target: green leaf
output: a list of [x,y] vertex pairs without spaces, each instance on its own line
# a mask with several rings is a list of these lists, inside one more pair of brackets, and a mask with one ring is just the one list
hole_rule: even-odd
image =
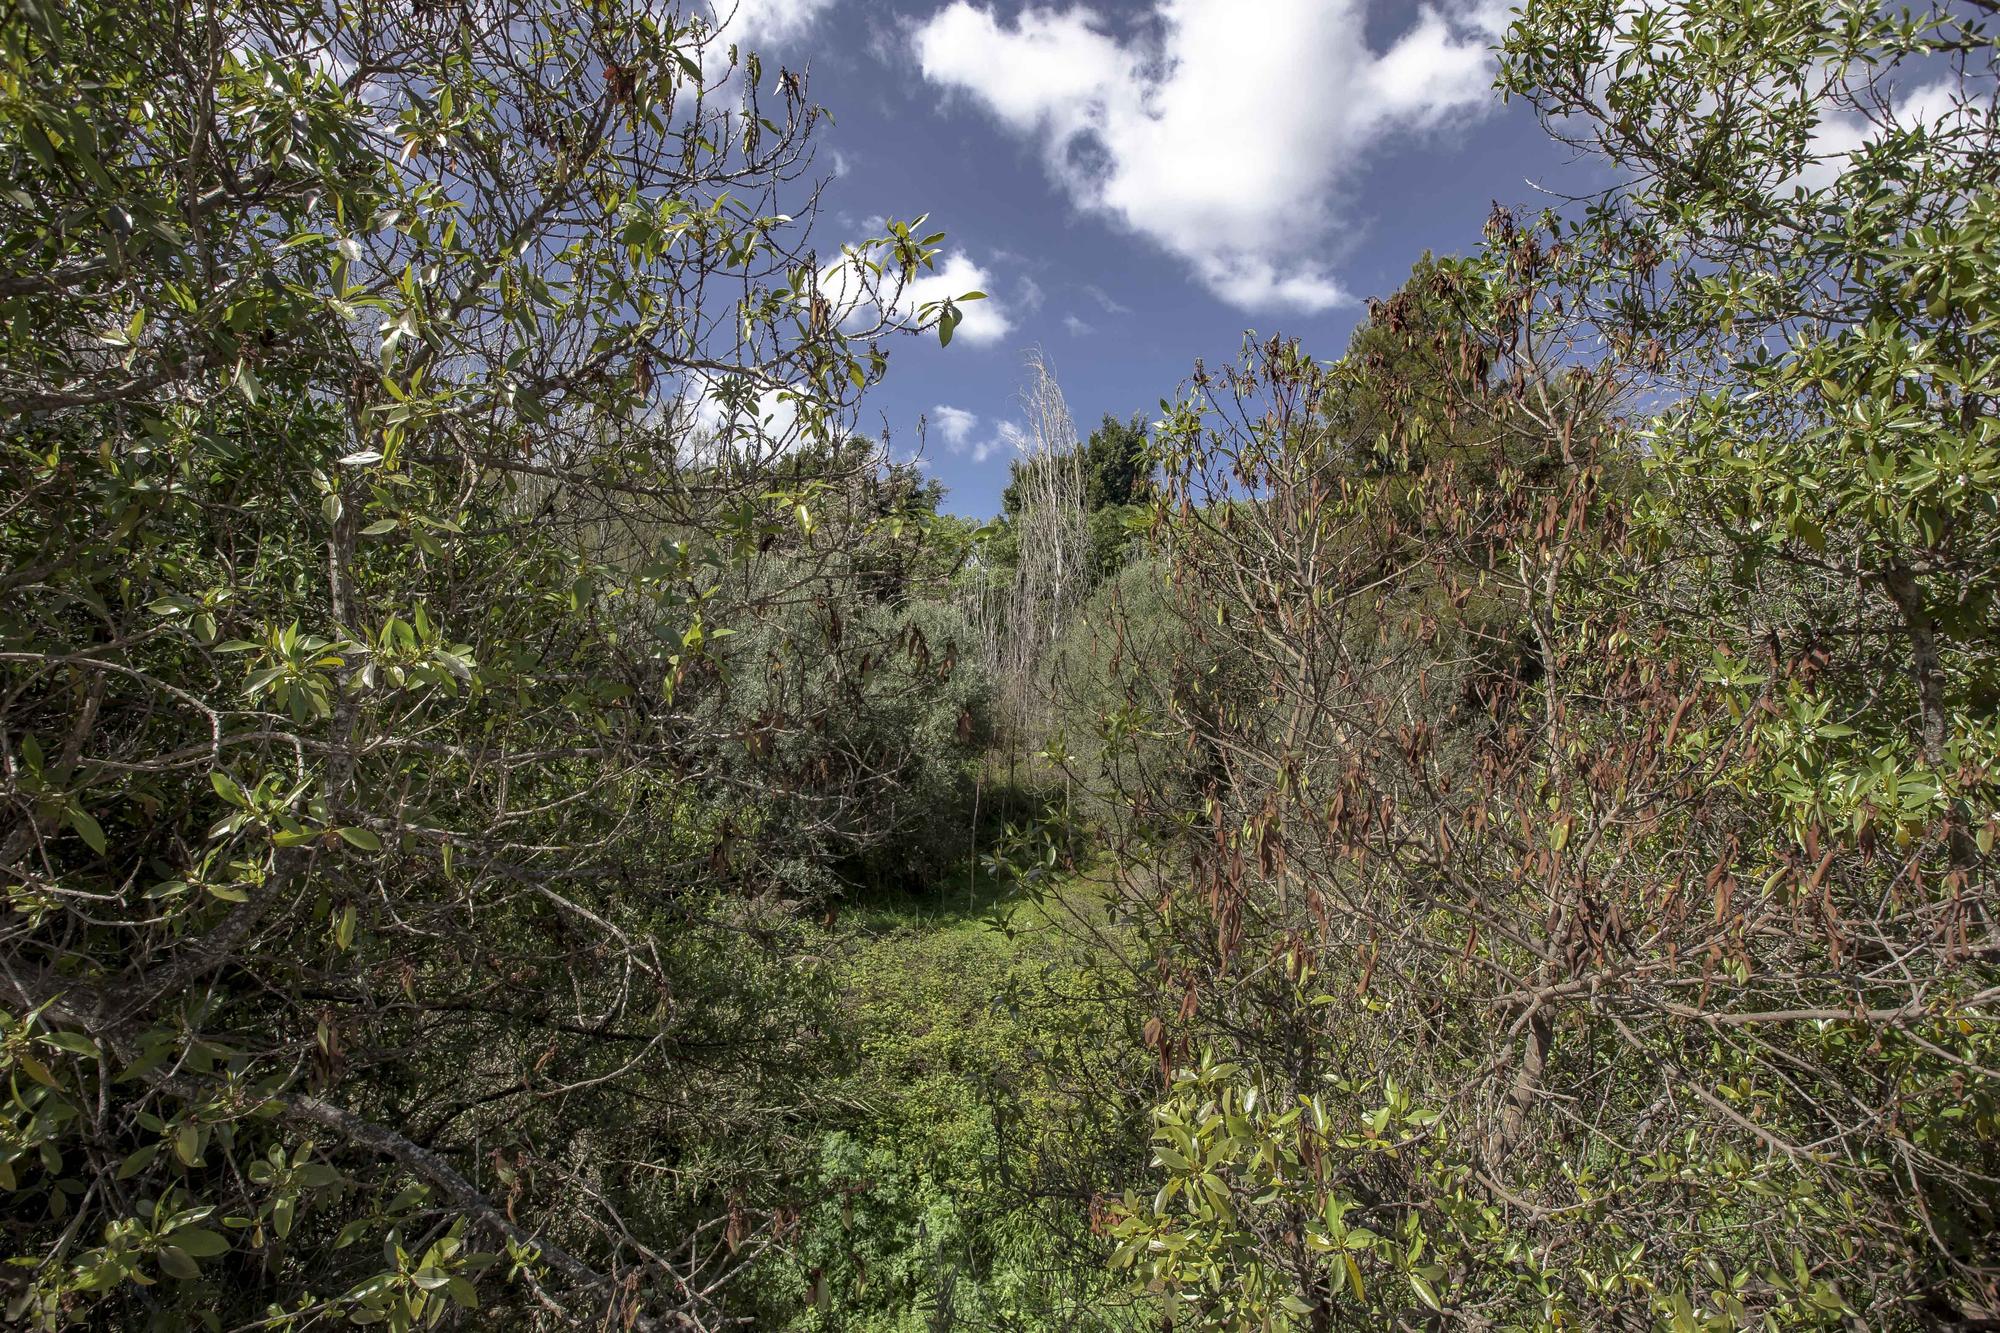
[[162,1270],[170,1276],[182,1280],[197,1280],[200,1276],[199,1268],[188,1254],[173,1245],[163,1245],[158,1252],[158,1259]]
[[230,1248],[228,1240],[218,1232],[196,1227],[184,1227],[169,1234],[165,1239],[167,1243],[176,1246],[195,1258],[214,1257],[228,1252]]
[[128,1179],[142,1171],[151,1164],[158,1153],[160,1144],[155,1143],[146,1145],[124,1158],[116,1173],[116,1178],[120,1180]]
[[350,1301],[363,1301],[388,1291],[394,1282],[396,1274],[390,1273],[380,1273],[363,1280],[348,1290],[343,1299]]
[[101,855],[105,853],[107,848],[106,835],[96,819],[88,813],[77,807],[71,807],[65,812],[67,820],[71,826],[95,852]]
[[210,772],[210,782],[219,797],[228,803],[239,808],[247,808],[248,802],[242,789],[232,777],[218,769]]
[[362,827],[344,826],[338,830],[339,836],[350,845],[365,851],[378,852],[382,850],[383,844],[381,838],[371,830]]

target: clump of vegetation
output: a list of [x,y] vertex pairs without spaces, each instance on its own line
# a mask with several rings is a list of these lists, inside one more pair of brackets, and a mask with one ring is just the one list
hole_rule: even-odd
[[[0,17],[8,187],[0,196],[5,284],[0,619],[5,1109],[0,1115],[9,1320],[39,1327],[603,1322],[656,1329],[731,1318],[735,1276],[780,1244],[776,1221],[819,1151],[810,1094],[837,1049],[835,1000],[802,932],[822,884],[774,886],[742,836],[801,808],[856,810],[905,779],[931,798],[949,786],[967,696],[872,722],[889,737],[827,736],[829,681],[737,715],[721,704],[734,632],[781,660],[805,650],[749,591],[782,582],[801,605],[874,604],[861,620],[885,638],[937,622],[891,585],[910,545],[897,477],[872,453],[836,448],[894,333],[954,322],[950,305],[890,316],[940,240],[898,222],[815,269],[799,227],[757,206],[800,175],[819,115],[794,78],[704,76],[729,62],[703,29],[643,6],[522,4],[476,30],[449,8],[241,4],[23,4]],[[879,825],[832,816],[771,853],[861,857],[912,831],[907,811]],[[731,750],[781,756],[790,788],[746,775]]]
[[801,1219],[800,1241],[784,1270],[806,1327],[895,1330],[965,1327],[1130,1328],[1128,1303],[1088,1231],[1088,1194],[1072,1176],[1079,1158],[1134,1161],[1139,1147],[1127,1120],[1087,1121],[1073,1082],[1115,1058],[1116,983],[1095,969],[1096,955],[1056,926],[1072,912],[1098,918],[1091,885],[1065,877],[1052,888],[1061,915],[995,898],[996,882],[982,875],[969,886],[947,886],[933,906],[929,895],[870,910],[837,973],[854,1042],[852,1066],[825,1094],[846,1110],[822,1138],[815,1198]]
[[[1988,707],[1998,454],[1980,370],[1996,329],[1986,297],[1995,156],[1990,35],[1955,9],[1895,19],[1863,6],[1744,10],[1692,0],[1628,11],[1548,0],[1526,5],[1509,35],[1502,83],[1616,168],[1616,184],[1589,209],[1524,221],[1496,209],[1479,255],[1420,268],[1331,368],[1279,340],[1255,349],[1218,394],[1208,378],[1161,430],[1166,540],[1188,639],[1247,654],[1256,696],[1225,712],[1175,708],[1162,729],[1203,738],[1221,771],[1182,829],[1127,868],[1126,895],[1158,960],[1149,1037],[1171,1082],[1154,1108],[1154,1171],[1120,1208],[1118,1260],[1203,1327],[1381,1327],[1430,1318],[1514,1327],[1901,1327],[1983,1316],[1996,1302],[1993,803],[1999,753]],[[1985,62],[1933,121],[1885,128],[1831,172],[1813,170],[1816,123],[1893,103],[1892,88],[1948,48]]]
[[0,1302],[24,1328],[1239,1329],[1976,1327],[2000,1318],[2000,633],[2000,419],[1995,406],[2000,50],[1989,6],[1527,0],[1506,34],[1499,85],[1606,170],[1602,195],[1530,218],[1496,207],[1473,254],[1423,257],[1331,363],[1280,337],[1195,377],[1158,422],[1109,416],[1082,440],[1047,364],[1029,363],[1029,441],[993,525],[942,515],[943,491],[853,428],[902,335],[950,337],[974,293],[910,308],[943,238],[905,220],[832,250],[805,228],[816,109],[801,81],[658,5],[514,0],[487,23],[452,5],[23,0],[0,23],[0,731]]

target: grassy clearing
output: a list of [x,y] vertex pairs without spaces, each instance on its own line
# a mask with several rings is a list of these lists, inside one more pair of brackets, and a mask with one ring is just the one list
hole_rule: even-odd
[[1064,1071],[1086,1069],[1116,1047],[1090,949],[1053,925],[1057,913],[1094,910],[1099,887],[1083,876],[1062,882],[1044,903],[1025,899],[983,869],[967,868],[927,896],[886,896],[855,904],[838,925],[838,981],[851,1027],[851,1062],[830,1092],[856,1113],[820,1139],[818,1202],[808,1211],[786,1278],[809,1313],[804,1327],[867,1330],[1116,1328],[1117,1302],[1081,1252],[1099,1248],[1088,1230],[1088,1194],[1065,1181],[1065,1164],[1051,1145],[1070,1142],[1080,1101],[1065,1090]]

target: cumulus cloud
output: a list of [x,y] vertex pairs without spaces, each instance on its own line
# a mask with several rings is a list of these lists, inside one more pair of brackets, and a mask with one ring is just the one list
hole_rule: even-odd
[[1324,310],[1346,299],[1338,283],[1312,253],[1325,250],[1338,220],[1339,193],[1367,152],[1393,135],[1467,122],[1492,106],[1490,46],[1502,16],[1495,0],[1427,4],[1383,50],[1369,45],[1366,0],[1156,0],[1142,35],[1120,36],[1091,7],[1027,8],[1008,20],[973,0],[954,0],[914,30],[913,50],[921,72],[933,85],[965,94],[1005,127],[1040,144],[1048,174],[1080,207],[1103,214],[1181,259],[1213,294],[1242,309]]
[[923,304],[948,298],[955,299],[971,292],[989,292],[988,298],[959,305],[964,317],[953,337],[978,345],[989,345],[1006,337],[1014,325],[1003,303],[990,295],[995,279],[987,268],[962,253],[954,252],[941,257],[934,271],[920,275],[904,288],[902,304],[905,313],[913,317]]
[[696,10],[714,26],[715,38],[704,43],[700,56],[704,79],[713,91],[732,77],[729,53],[732,46],[767,58],[767,79],[774,79],[777,72],[771,58],[799,45],[825,11],[839,0],[701,0]]
[[748,461],[767,461],[794,451],[813,433],[820,409],[804,388],[756,389],[746,383],[702,379],[689,381],[670,409],[680,421],[692,428],[683,443],[689,460],[712,461],[726,456]]
[[939,254],[931,270],[922,270],[897,290],[894,276],[874,273],[865,262],[871,258],[881,262],[880,247],[856,247],[819,271],[818,292],[832,306],[835,320],[850,333],[861,333],[881,321],[886,304],[888,317],[897,322],[916,322],[924,306],[947,299],[955,300],[971,293],[989,293],[985,298],[957,304],[962,317],[953,337],[973,344],[988,345],[1005,338],[1015,325],[1006,303],[990,295],[998,279],[991,269],[960,251]]
[[1026,431],[1016,423],[1003,421],[998,424],[992,438],[971,446],[970,453],[974,463],[983,463],[997,454],[1015,454],[1025,452],[1027,441]]
[[1856,111],[1823,112],[1812,132],[1808,148],[1811,161],[1789,182],[1814,191],[1830,186],[1849,170],[1854,154],[1886,133],[1891,127],[1936,129],[1947,128],[1969,112],[1963,91],[1955,80],[1946,79],[1898,92],[1872,117]]
[[980,418],[970,411],[947,405],[938,405],[930,415],[949,453],[970,458],[974,464],[982,464],[997,455],[1019,453],[1025,449],[1027,437],[1023,428],[1015,422],[998,421],[990,434],[979,436],[978,429]]
[[1095,327],[1072,313],[1064,315],[1063,322],[1064,326],[1072,336],[1087,336],[1095,332]]
[[[1969,98],[1958,78],[1946,77],[1912,87],[1872,87],[1869,70],[1847,71],[1822,60],[1811,65],[1801,81],[1780,86],[1767,82],[1760,88],[1766,109],[1791,101],[1804,101],[1812,117],[1802,168],[1776,185],[1781,189],[1823,190],[1839,181],[1850,169],[1857,154],[1895,128],[1949,132],[1978,111],[1985,99]],[[1620,0],[1607,52],[1598,69],[1604,75],[1639,46],[1641,20],[1651,19],[1649,38],[1652,45],[1683,46],[1689,41],[1686,12],[1658,0]],[[1714,92],[1702,91],[1693,104],[1699,115],[1708,116],[1718,107]],[[1596,114],[1615,117],[1607,107]]]
[[947,447],[956,452],[965,446],[978,422],[977,415],[967,410],[948,405],[940,404],[932,411],[931,418]]
[[728,40],[754,45],[766,43],[788,43],[804,36],[818,18],[836,0],[708,0],[711,17]]

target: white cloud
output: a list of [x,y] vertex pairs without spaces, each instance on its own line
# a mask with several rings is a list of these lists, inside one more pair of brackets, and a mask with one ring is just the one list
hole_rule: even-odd
[[[817,431],[818,410],[803,389],[752,391],[749,386],[691,376],[670,410],[692,429],[681,441],[688,461],[709,461],[729,455],[747,461],[766,461],[790,453]],[[809,409],[802,419],[800,405],[806,404]]]
[[1064,315],[1063,322],[1064,326],[1071,335],[1080,337],[1092,334],[1096,331],[1095,327],[1072,313]]
[[1883,136],[1890,127],[1935,129],[1949,126],[1966,113],[1964,92],[1955,79],[1944,79],[1896,94],[1875,118],[1852,111],[1823,112],[1812,132],[1808,150],[1812,160],[1791,182],[1814,192],[1831,185],[1846,173],[1854,153]]
[[958,307],[964,317],[953,336],[976,345],[989,345],[1006,337],[1014,325],[1003,304],[990,295],[995,280],[988,269],[961,253],[951,253],[941,257],[934,271],[920,275],[905,287],[901,306],[910,317],[925,303],[949,298],[954,299],[973,291],[989,292],[988,298],[962,304]]
[[1131,308],[1121,303],[1100,287],[1094,284],[1087,284],[1083,289],[1086,295],[1099,304],[1106,313],[1114,315],[1132,314]]
[[1424,6],[1415,24],[1386,51],[1367,65],[1357,100],[1365,104],[1361,114],[1364,124],[1389,125],[1399,122],[1413,128],[1429,128],[1470,107],[1477,109],[1491,104],[1493,71],[1488,45],[1492,37],[1482,16],[1469,15],[1454,23],[1433,7]]
[[955,455],[969,457],[974,464],[982,464],[998,454],[1023,452],[1027,440],[1026,431],[1016,423],[1007,421],[997,422],[992,433],[982,438],[974,438],[980,418],[970,411],[946,405],[938,405],[929,416],[943,439],[947,451]]
[[1275,262],[1256,256],[1224,255],[1197,257],[1194,270],[1212,292],[1231,305],[1247,311],[1277,308],[1316,313],[1344,303],[1349,298],[1337,282],[1314,265],[1287,272],[1281,270]]
[[[818,293],[831,305],[835,322],[852,335],[867,334],[886,317],[893,323],[915,323],[924,305],[977,292],[990,293],[997,279],[987,266],[960,252],[945,252],[936,257],[933,269],[921,271],[898,289],[895,272],[877,273],[868,266],[870,260],[882,265],[885,256],[880,246],[856,246],[845,250],[841,258],[823,267],[818,276]],[[957,305],[962,317],[954,338],[979,345],[995,343],[1012,331],[1013,321],[1005,303],[990,296]]]
[[[1813,117],[1805,147],[1805,162],[1800,170],[1775,185],[1781,190],[1798,187],[1814,193],[1835,184],[1846,174],[1856,153],[1894,128],[1948,130],[1961,123],[1968,110],[1963,84],[1949,77],[1908,89],[1870,87],[1870,69],[1848,71],[1822,60],[1809,66],[1800,81],[1763,81],[1753,86],[1765,111],[1803,102]],[[1601,88],[1616,65],[1640,47],[1638,29],[1642,17],[1652,19],[1651,43],[1675,50],[1687,44],[1688,13],[1661,0],[1620,0],[1613,37],[1592,81]],[[1697,115],[1708,116],[1718,107],[1714,92],[1702,91],[1693,103]],[[1615,121],[1618,114],[1604,105],[1601,95],[1595,115]],[[1984,99],[1972,98],[1975,109]]]
[[1367,44],[1365,0],[1154,0],[1150,37],[1120,38],[1090,7],[1028,8],[1008,23],[972,0],[955,0],[916,28],[912,47],[924,77],[941,87],[965,93],[1010,130],[1040,142],[1048,172],[1079,206],[1106,215],[1183,260],[1213,294],[1243,309],[1325,310],[1346,297],[1315,254],[1326,250],[1338,223],[1339,193],[1366,153],[1390,136],[1469,121],[1497,103],[1490,90],[1497,0],[1451,0],[1449,7],[1425,4],[1404,32],[1379,53]]
[[733,76],[728,54],[732,46],[765,57],[766,79],[774,82],[771,91],[776,92],[776,48],[794,47],[805,38],[822,13],[838,0],[702,0],[703,15],[715,28],[714,37],[703,44],[699,58],[706,84],[712,93]]
[[1031,313],[1039,310],[1044,303],[1045,295],[1041,287],[1031,276],[1023,275],[1020,280],[1017,301],[1021,308]]
[[753,45],[792,42],[805,35],[823,11],[830,7],[836,0],[709,0],[712,19],[718,24],[725,40]]
[[947,405],[938,405],[931,414],[931,419],[935,424],[947,447],[955,452],[961,450],[967,442],[978,421],[977,415],[967,410]]
[[994,436],[971,447],[969,451],[973,462],[980,465],[1000,453],[1012,454],[1025,452],[1027,437],[1025,430],[1014,422],[1002,422],[997,425]]

